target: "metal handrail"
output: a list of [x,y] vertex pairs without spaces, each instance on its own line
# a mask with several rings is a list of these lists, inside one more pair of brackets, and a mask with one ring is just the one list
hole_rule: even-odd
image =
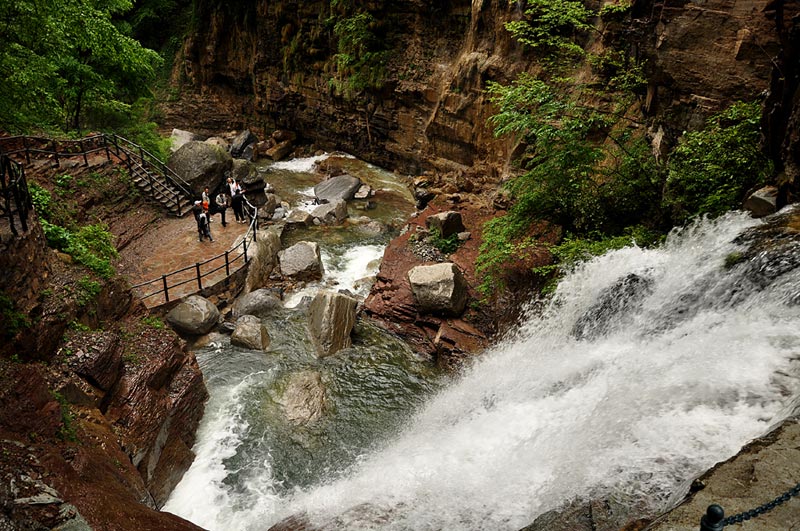
[[[223,269],[226,271],[225,279],[238,272],[248,264],[252,256],[248,256],[248,241],[251,237],[252,229],[252,240],[256,242],[256,234],[251,225],[241,242],[227,251],[205,260],[162,275],[157,278],[131,286],[135,290],[158,282],[162,285],[155,291],[139,296],[143,300],[159,295],[163,293],[165,302],[170,302],[169,291],[181,286],[196,281],[198,285],[198,289],[189,294],[200,292],[208,286],[203,286],[203,279]],[[196,273],[193,277],[170,284],[169,278],[194,269]],[[213,269],[201,273],[201,267],[221,258],[225,258],[221,264]],[[242,265],[231,270],[231,266],[235,265],[240,259],[244,259]],[[240,247],[242,251],[231,258],[230,254]]]
[[[105,151],[107,158],[111,161],[111,146],[113,146],[115,155],[122,160],[122,152],[126,155],[124,161],[128,164],[129,171],[133,171],[132,161],[141,167],[153,189],[158,184],[163,195],[174,194],[173,199],[178,210],[178,215],[183,214],[181,198],[182,194],[186,206],[190,205],[193,195],[189,184],[157,157],[134,142],[116,134],[99,133],[76,140],[58,140],[42,137],[24,136],[0,137],[0,152],[9,156],[24,153],[27,163],[30,163],[30,153],[52,155],[57,166],[60,166],[60,157],[83,156],[84,165],[88,165],[88,154]],[[151,176],[151,169],[170,183],[176,190],[171,189]],[[87,150],[87,143],[91,148]]]

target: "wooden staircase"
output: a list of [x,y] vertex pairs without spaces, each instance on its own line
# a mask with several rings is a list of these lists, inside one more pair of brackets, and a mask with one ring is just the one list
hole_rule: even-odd
[[169,214],[180,217],[188,213],[191,209],[193,198],[190,186],[165,164],[157,158],[136,144],[116,135],[104,135],[106,139],[114,148],[115,153],[122,163],[126,165],[132,180],[143,194],[161,204]]

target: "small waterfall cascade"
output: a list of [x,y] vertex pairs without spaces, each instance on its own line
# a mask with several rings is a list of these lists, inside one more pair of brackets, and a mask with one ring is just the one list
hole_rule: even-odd
[[[210,529],[263,530],[291,515],[302,515],[321,530],[516,530],[570,500],[612,496],[651,515],[667,509],[684,495],[692,479],[794,412],[800,385],[800,245],[786,241],[776,255],[752,236],[762,223],[741,214],[732,214],[714,221],[703,221],[675,233],[658,249],[624,248],[587,262],[568,274],[544,309],[530,310],[521,325],[449,384],[416,389],[430,396],[400,413],[392,429],[376,431],[361,449],[337,439],[349,449],[347,466],[321,468],[292,485],[278,473],[276,455],[284,451],[263,438],[261,460],[245,475],[232,457],[243,443],[241,433],[252,428],[252,421],[242,421],[247,388],[258,373],[239,367],[230,384],[217,387],[220,400],[213,399],[196,451],[206,476],[187,475],[165,508]],[[365,401],[389,390],[398,396],[406,383],[387,377],[378,385],[364,372],[352,385],[372,386],[369,391],[349,390]],[[310,468],[317,446],[309,445],[293,465]],[[368,416],[393,408],[367,404],[357,415]],[[246,487],[236,477],[258,478],[258,488]],[[203,449],[205,444],[217,445],[211,454]]]

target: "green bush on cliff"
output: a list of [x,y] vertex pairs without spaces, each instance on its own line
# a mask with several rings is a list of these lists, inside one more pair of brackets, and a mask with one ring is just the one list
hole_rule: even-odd
[[666,184],[665,205],[671,209],[674,223],[679,224],[693,216],[706,214],[716,216],[732,209],[740,208],[745,195],[752,187],[763,184],[772,171],[772,164],[760,148],[760,126],[761,110],[759,102],[747,103],[737,102],[723,112],[710,117],[704,130],[684,134],[679,144],[670,155],[668,180]]
[[30,322],[26,314],[17,309],[15,301],[4,292],[0,291],[0,317],[4,323],[0,334],[4,340],[10,339],[23,329],[30,326]]
[[42,219],[40,221],[49,246],[62,251],[72,256],[75,261],[84,265],[103,278],[110,278],[115,272],[110,260],[118,255],[113,243],[113,237],[107,226],[101,223],[85,226],[73,231]]
[[566,58],[581,58],[585,53],[583,48],[574,41],[578,32],[592,30],[593,26],[589,23],[590,18],[595,15],[593,11],[585,7],[583,2],[574,0],[526,0],[526,7],[524,11],[525,19],[506,23],[505,27],[517,41],[532,48],[542,50],[544,54],[554,60]]
[[377,88],[381,86],[385,75],[385,66],[389,56],[389,51],[385,49],[385,45],[375,32],[378,22],[369,12],[361,12],[336,21],[333,32],[337,39],[337,53],[334,57],[335,72],[331,82],[336,91],[348,98],[357,93],[369,88]]

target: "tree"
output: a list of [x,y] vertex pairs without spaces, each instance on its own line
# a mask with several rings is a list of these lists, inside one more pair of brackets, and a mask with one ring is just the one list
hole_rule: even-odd
[[0,38],[5,44],[0,50],[0,76],[6,80],[0,99],[0,127],[14,131],[62,125],[68,130],[80,131],[82,118],[89,109],[123,108],[145,93],[162,59],[157,53],[144,47],[120,29],[125,26],[114,19],[132,8],[130,0],[0,0]]

